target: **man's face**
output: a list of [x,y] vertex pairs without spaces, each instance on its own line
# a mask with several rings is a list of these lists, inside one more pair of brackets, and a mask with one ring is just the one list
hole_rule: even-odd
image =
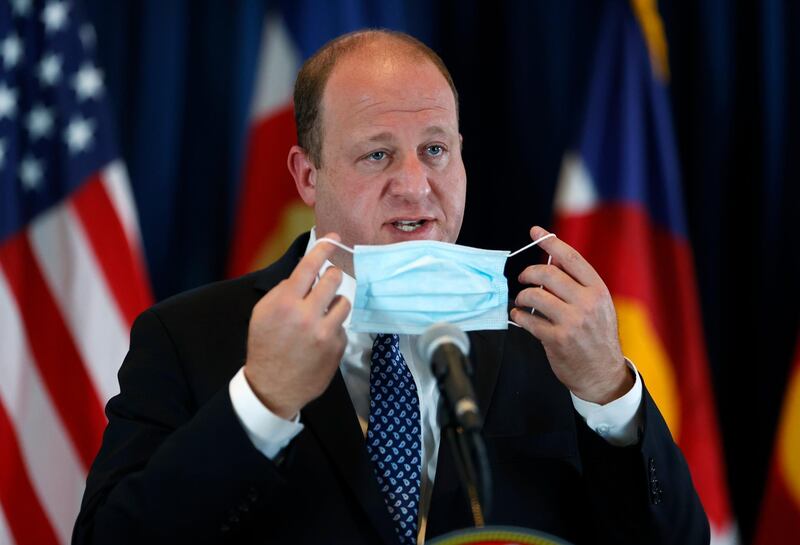
[[373,54],[368,50],[351,54],[340,61],[330,75],[322,98],[322,156],[320,168],[313,173],[314,190],[307,202],[314,207],[318,236],[333,231],[340,234],[345,244],[384,244],[410,240],[427,239],[454,242],[460,230],[465,205],[466,175],[460,152],[461,146],[454,95],[444,77],[430,61],[399,55]]

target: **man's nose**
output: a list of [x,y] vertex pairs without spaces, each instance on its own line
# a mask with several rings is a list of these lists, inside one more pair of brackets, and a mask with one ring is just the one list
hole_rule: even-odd
[[391,196],[406,199],[412,201],[420,200],[428,196],[431,191],[430,183],[428,177],[428,170],[420,157],[416,154],[409,154],[399,163],[398,168],[393,174],[389,187],[389,192]]

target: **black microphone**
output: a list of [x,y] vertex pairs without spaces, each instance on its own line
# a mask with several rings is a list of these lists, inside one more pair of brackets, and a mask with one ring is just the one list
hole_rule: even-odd
[[472,370],[467,357],[470,347],[469,338],[459,327],[448,323],[438,323],[429,327],[420,337],[417,343],[417,351],[422,360],[430,364],[442,396],[445,412],[439,415],[443,435],[449,442],[459,475],[476,527],[483,527],[491,506],[492,479],[486,448],[480,433],[482,420],[469,376]]
[[457,424],[466,431],[471,432],[480,430],[482,420],[471,382],[467,374],[472,372],[467,357],[470,346],[469,338],[461,329],[451,324],[442,322],[430,326],[420,337],[417,344],[418,353],[422,359],[430,364],[446,406]]

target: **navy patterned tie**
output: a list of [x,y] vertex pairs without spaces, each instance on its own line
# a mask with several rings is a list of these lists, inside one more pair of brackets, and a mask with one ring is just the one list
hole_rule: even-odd
[[418,508],[420,492],[421,458],[421,437],[419,399],[414,379],[399,349],[399,336],[392,334],[378,334],[373,345],[370,375],[370,403],[367,436],[367,450],[377,481],[401,544],[415,544],[417,539]]

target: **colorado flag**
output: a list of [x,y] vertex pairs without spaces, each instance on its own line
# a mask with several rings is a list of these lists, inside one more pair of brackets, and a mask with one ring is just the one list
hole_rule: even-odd
[[265,266],[279,258],[295,237],[313,225],[313,212],[300,200],[286,163],[289,149],[297,142],[292,95],[295,78],[303,61],[329,40],[341,34],[367,27],[403,28],[402,5],[369,0],[300,0],[284,4],[284,10],[271,9],[267,12],[263,28],[251,115],[251,123],[228,268],[228,275],[234,277]]
[[667,88],[668,68],[663,27],[653,0],[609,0],[605,5],[598,34],[583,121],[576,148],[565,155],[556,195],[556,232],[592,263],[609,287],[618,313],[623,352],[636,364],[688,462],[696,488],[712,525],[712,544],[736,543],[736,533],[729,505],[713,394],[710,384],[690,246],[683,213],[679,165],[671,123]]

